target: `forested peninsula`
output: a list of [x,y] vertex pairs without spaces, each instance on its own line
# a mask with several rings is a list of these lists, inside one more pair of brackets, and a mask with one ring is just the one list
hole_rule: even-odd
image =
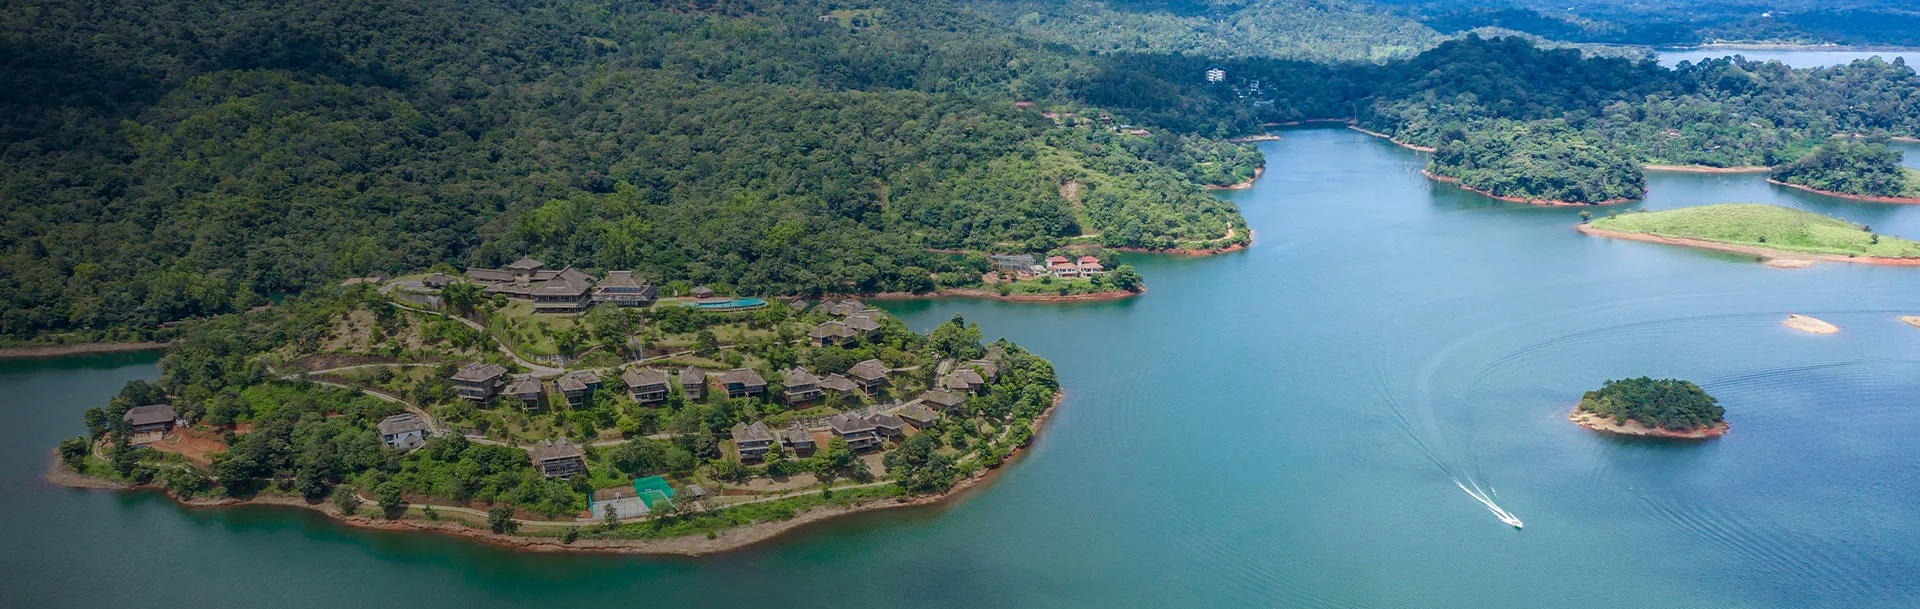
[[[423,311],[364,282],[338,293],[295,297],[278,305],[194,325],[164,355],[158,381],[130,381],[111,401],[83,413],[87,434],[61,443],[49,479],[72,486],[157,489],[192,505],[272,504],[312,508],[361,526],[449,533],[526,549],[696,554],[723,550],[759,541],[804,523],[853,512],[932,502],[977,483],[1031,442],[1062,395],[1051,364],[1006,341],[985,344],[979,327],[957,317],[923,334],[852,299],[711,311],[690,301],[663,301],[639,308],[600,304],[578,318],[528,312],[525,299],[473,298],[477,291],[449,287],[444,312]],[[859,332],[823,338],[822,327],[854,327]]]

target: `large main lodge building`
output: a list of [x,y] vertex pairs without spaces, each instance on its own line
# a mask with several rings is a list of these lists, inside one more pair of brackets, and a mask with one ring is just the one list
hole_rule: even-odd
[[570,266],[559,270],[545,270],[543,262],[524,256],[503,269],[467,268],[465,275],[467,280],[482,287],[485,294],[496,294],[533,301],[534,313],[579,313],[597,304],[609,303],[621,306],[644,306],[653,303],[657,292],[655,287],[635,279],[631,271],[611,271],[606,278],[596,278]]

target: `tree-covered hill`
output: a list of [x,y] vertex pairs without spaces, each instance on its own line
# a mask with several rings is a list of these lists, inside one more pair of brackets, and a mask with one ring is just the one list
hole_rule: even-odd
[[409,3],[24,0],[0,12],[0,217],[0,333],[16,339],[77,330],[98,338],[138,337],[164,322],[243,309],[272,293],[301,291],[349,276],[445,263],[487,265],[529,253],[559,264],[638,269],[649,279],[721,284],[757,292],[886,291],[914,286],[953,261],[924,247],[1050,247],[1077,237],[1111,246],[1172,247],[1223,238],[1242,221],[1233,207],[1204,194],[1199,185],[1242,180],[1260,161],[1248,148],[1175,132],[1144,138],[1054,123],[1013,100],[1071,98],[1070,87],[1092,69],[1084,56],[1008,37],[985,21],[937,3],[878,2],[858,19],[836,19],[829,4],[806,2],[426,2]]
[[1862,141],[1851,138],[1838,138],[1822,145],[1806,156],[1791,162],[1774,167],[1770,174],[1774,180],[1824,191],[1871,197],[1920,198],[1920,172],[1900,165],[1902,153],[1886,146],[1884,141]]
[[1062,2],[1041,0],[974,0],[966,6],[1033,38],[1103,52],[1194,53],[1216,57],[1257,56],[1324,61],[1373,60],[1410,56],[1432,47],[1443,39],[1439,33],[1409,18],[1364,3],[1339,0],[1081,0]]
[[1601,389],[1584,393],[1577,409],[1612,418],[1621,423],[1631,419],[1649,427],[1678,431],[1686,431],[1713,426],[1723,422],[1724,408],[1695,384],[1684,380],[1640,377],[1606,381]]

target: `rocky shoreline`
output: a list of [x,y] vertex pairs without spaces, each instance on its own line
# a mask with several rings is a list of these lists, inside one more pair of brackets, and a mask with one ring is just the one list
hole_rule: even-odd
[[1730,430],[1730,425],[1723,421],[1712,427],[1682,432],[1644,426],[1634,419],[1627,419],[1624,424],[1618,423],[1607,417],[1580,410],[1576,407],[1568,416],[1569,421],[1594,431],[1616,435],[1678,439],[1708,439],[1724,435]]
[[1833,197],[1867,202],[1905,204],[1920,204],[1920,197],[1891,197],[1864,195],[1858,195],[1822,190],[1802,185],[1794,184],[1769,178],[1767,183]]
[[1029,303],[1042,302],[1054,303],[1065,302],[1088,302],[1118,300],[1137,296],[1146,292],[1145,287],[1138,292],[1117,290],[1080,294],[1059,295],[1055,294],[1012,294],[1002,295],[993,290],[982,288],[947,288],[927,293],[888,292],[857,295],[857,298],[872,300],[908,300],[950,298],[967,298]]
[[[1027,446],[1013,449],[999,467],[979,471],[940,494],[903,498],[880,498],[845,506],[816,506],[785,520],[764,521],[720,531],[710,538],[698,535],[661,539],[577,539],[569,544],[556,537],[502,534],[454,520],[384,519],[358,515],[345,516],[329,501],[309,502],[299,497],[261,494],[247,499],[221,498],[179,498],[158,484],[135,485],[72,472],[60,462],[57,451],[50,451],[45,481],[69,488],[156,491],[184,506],[196,508],[223,508],[245,506],[273,506],[313,510],[347,526],[374,530],[452,535],[511,550],[533,552],[570,552],[651,555],[701,556],[743,549],[775,538],[811,524],[861,512],[939,504],[987,483],[1000,471],[1024,455],[1041,438],[1046,422],[1065,399],[1065,391],[1058,391],[1049,407],[1033,420],[1034,438]],[[555,522],[547,526],[593,526],[597,523]]]
[[[1205,188],[1212,190],[1240,190],[1252,187],[1256,181],[1262,177],[1264,171],[1264,167],[1256,167],[1254,175],[1246,180],[1241,182],[1229,185],[1205,185]],[[1277,136],[1270,139],[1277,140]]]
[[1830,254],[1804,253],[1688,238],[1664,237],[1650,234],[1616,231],[1595,228],[1588,224],[1578,224],[1576,230],[1589,235],[1662,244],[1683,246],[1745,254],[1772,259],[1845,262],[1889,266],[1920,266],[1920,258],[1853,257]]
[[79,343],[56,345],[28,345],[8,347],[0,347],[0,359],[48,358],[90,354],[131,352],[165,350],[170,344],[166,342],[102,342],[100,343]]
[[1690,173],[1728,174],[1762,173],[1770,171],[1770,168],[1763,166],[1733,167],[1716,167],[1700,165],[1677,165],[1655,164],[1643,164],[1642,169],[1650,171],[1656,171]]

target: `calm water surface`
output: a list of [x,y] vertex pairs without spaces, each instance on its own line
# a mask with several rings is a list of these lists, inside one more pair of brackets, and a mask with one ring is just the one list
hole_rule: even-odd
[[1795,68],[1821,67],[1846,64],[1858,59],[1877,57],[1889,62],[1901,57],[1911,66],[1920,60],[1920,51],[1910,50],[1887,50],[1875,51],[1853,50],[1803,50],[1714,48],[1710,49],[1662,50],[1657,53],[1660,64],[1672,67],[1683,61],[1698,62],[1704,59],[1715,59],[1737,55],[1742,56],[1751,61],[1778,61]]
[[[202,607],[332,607],[404,600],[417,607],[636,605],[902,607],[1884,607],[1920,605],[1920,463],[1912,439],[1920,427],[1920,331],[1896,322],[1896,314],[1920,314],[1920,270],[1826,264],[1800,270],[1770,270],[1741,257],[1582,236],[1572,229],[1578,210],[1505,205],[1420,178],[1421,156],[1346,130],[1301,130],[1264,144],[1270,171],[1254,188],[1230,193],[1259,235],[1249,252],[1206,259],[1133,256],[1153,290],[1133,301],[1057,306],[961,301],[886,303],[918,329],[960,314],[1055,361],[1070,396],[1033,452],[988,488],[946,508],[876,514],[824,525],[750,551],[700,560],[514,555],[457,540],[348,530],[303,513],[265,509],[187,511],[152,496],[53,489],[37,481],[53,442],[82,431],[78,411],[106,399],[124,380],[156,374],[150,356],[0,363],[0,411],[9,416],[0,468],[0,605],[27,607],[145,606],[197,597]],[[1694,378],[1728,407],[1733,434],[1705,445],[1626,441],[1595,436],[1563,420],[1580,393],[1610,378],[1641,374]],[[1652,173],[1648,209],[1751,200],[1790,205],[1920,237],[1920,207],[1855,203],[1771,187],[1760,177]],[[1816,314],[1845,328],[1835,336],[1800,335],[1777,324],[1788,313]],[[1457,485],[1484,488],[1528,524],[1523,532],[1504,526]]]

